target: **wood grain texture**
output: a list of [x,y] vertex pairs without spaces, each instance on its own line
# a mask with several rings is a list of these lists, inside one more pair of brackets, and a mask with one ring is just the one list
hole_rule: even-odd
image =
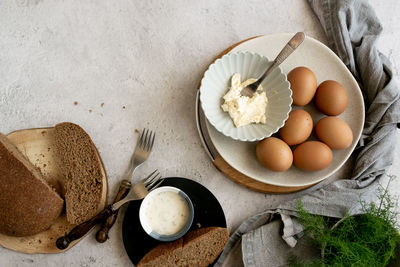
[[[228,177],[237,183],[246,187],[252,190],[264,193],[283,194],[288,193],[292,193],[306,189],[314,185],[314,184],[306,186],[292,187],[277,186],[265,183],[260,182],[245,175],[238,171],[227,163],[220,155],[214,160],[213,164],[223,173]],[[245,42],[261,36],[254,36],[241,41],[229,47],[220,53],[210,64],[210,65],[214,63],[217,59],[230,52],[234,48],[239,45]],[[197,88],[199,89],[201,85],[201,80]]]
[[[9,139],[35,166],[39,168],[48,183],[63,197],[65,192],[63,190],[63,177],[57,166],[56,159],[56,154],[54,142],[54,128],[41,128],[39,129],[31,129],[15,131],[7,135]],[[61,236],[67,233],[75,226],[67,222],[65,212],[54,222],[48,230],[42,232],[32,236],[22,237],[13,237],[0,234],[0,245],[6,248],[16,251],[29,254],[42,253],[58,253],[63,252],[56,247],[56,239]],[[102,162],[101,162],[103,178],[103,189],[101,201],[98,210],[98,212],[104,209],[107,203],[107,195],[108,187],[107,176]],[[73,247],[80,240],[75,240],[69,247]],[[97,153],[100,161],[101,161],[101,156]]]
[[228,164],[220,155],[214,160],[213,164],[223,173],[237,183],[255,191],[266,193],[272,193],[279,194],[296,192],[310,187],[311,186],[291,187],[285,187],[272,185],[260,182],[249,177],[241,173]]

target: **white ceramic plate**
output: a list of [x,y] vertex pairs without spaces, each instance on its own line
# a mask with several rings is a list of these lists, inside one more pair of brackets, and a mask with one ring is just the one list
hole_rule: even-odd
[[219,131],[225,135],[237,140],[244,141],[254,141],[261,140],[270,136],[281,128],[286,120],[291,109],[292,100],[290,86],[285,74],[283,74],[280,68],[277,68],[268,75],[261,85],[266,94],[268,101],[265,114],[267,119],[266,124],[251,124],[239,127],[235,127],[234,123],[228,113],[223,111],[221,107],[223,103],[223,96],[227,93],[228,89],[231,85],[231,79],[233,74],[237,73],[241,74],[241,83],[251,78],[259,78],[272,63],[267,57],[255,53],[247,52],[241,52],[227,54],[214,62],[205,73],[201,82],[200,93],[200,99],[203,110],[209,122]]
[[[325,80],[335,80],[341,83],[346,89],[349,96],[349,103],[347,109],[339,117],[349,125],[353,132],[354,139],[352,145],[344,150],[333,151],[333,159],[330,165],[326,169],[315,172],[308,172],[302,171],[293,166],[289,170],[280,173],[271,171],[265,168],[257,161],[255,153],[256,142],[244,142],[236,141],[220,133],[211,125],[207,122],[208,131],[211,139],[221,156],[234,168],[240,172],[258,181],[279,186],[302,186],[311,185],[321,181],[331,175],[341,167],[349,157],[354,149],[361,135],[364,122],[364,106],[363,99],[360,88],[350,72],[339,58],[326,46],[320,42],[307,36],[301,46],[281,65],[282,70],[287,74],[289,71],[298,66],[305,66],[311,69],[315,74],[319,84]],[[293,35],[294,34],[274,34],[253,39],[243,43],[234,48],[231,53],[242,51],[249,51],[261,54],[270,58],[274,58]],[[323,116],[312,104],[304,107],[312,116],[315,123]]]

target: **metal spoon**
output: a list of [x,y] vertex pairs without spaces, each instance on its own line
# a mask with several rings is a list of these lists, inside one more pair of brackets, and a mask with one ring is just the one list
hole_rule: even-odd
[[302,43],[305,38],[305,36],[304,32],[298,32],[293,36],[281,51],[278,55],[273,62],[273,63],[259,79],[255,82],[249,85],[242,89],[241,94],[243,96],[245,96],[252,97],[253,95],[256,91],[259,86],[268,75],[278,66]]

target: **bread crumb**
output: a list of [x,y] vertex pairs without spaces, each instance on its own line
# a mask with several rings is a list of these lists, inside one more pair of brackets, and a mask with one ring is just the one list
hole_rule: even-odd
[[44,129],[41,133],[43,137],[46,133],[47,133]]
[[122,109],[126,109],[126,107],[124,106],[122,106]]
[[104,106],[104,102],[102,102],[101,105],[102,108]]
[[92,111],[92,109],[89,109],[89,113],[93,112]]
[[78,103],[76,100],[74,103],[75,106],[79,104]]
[[199,228],[201,228],[201,224],[199,223],[198,223],[195,225]]
[[42,243],[43,242],[39,239],[38,241],[40,245]]
[[139,130],[137,129],[135,129],[135,133],[139,133]]
[[48,164],[43,164],[44,169],[47,165]]

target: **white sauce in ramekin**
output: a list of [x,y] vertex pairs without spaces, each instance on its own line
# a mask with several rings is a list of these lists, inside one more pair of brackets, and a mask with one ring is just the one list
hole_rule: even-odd
[[188,204],[185,198],[181,196],[178,192],[170,191],[160,191],[153,195],[149,198],[143,203],[143,218],[153,231],[160,235],[173,235],[177,233],[184,228],[188,221],[189,220],[190,212]]

